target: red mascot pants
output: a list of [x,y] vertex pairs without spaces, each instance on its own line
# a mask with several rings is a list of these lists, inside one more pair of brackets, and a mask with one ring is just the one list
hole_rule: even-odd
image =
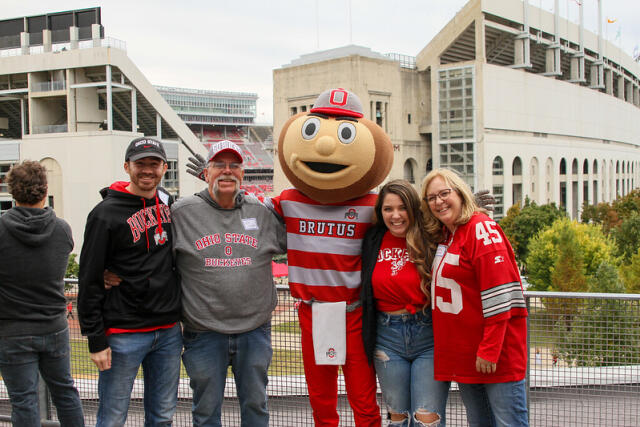
[[[346,342],[347,348],[346,363],[342,366],[348,399],[354,415],[355,425],[359,427],[377,427],[381,425],[380,409],[377,403],[376,394],[376,379],[374,367],[369,364],[364,350],[361,333],[362,327],[361,307],[354,311],[346,313]],[[312,310],[310,305],[301,303],[298,311],[301,330],[301,339],[304,367],[310,402],[316,427],[337,427],[339,423],[339,417],[337,412],[338,372],[339,365],[316,365],[315,360],[312,335]]]

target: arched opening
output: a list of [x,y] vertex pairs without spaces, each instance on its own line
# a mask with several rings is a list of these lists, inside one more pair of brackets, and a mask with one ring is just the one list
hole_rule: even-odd
[[492,173],[495,176],[499,176],[503,175],[504,171],[503,166],[503,161],[501,157],[500,156],[496,156],[493,160]]
[[415,183],[414,170],[414,166],[412,160],[413,159],[407,159],[404,164],[403,171],[404,169],[404,179],[411,183]]

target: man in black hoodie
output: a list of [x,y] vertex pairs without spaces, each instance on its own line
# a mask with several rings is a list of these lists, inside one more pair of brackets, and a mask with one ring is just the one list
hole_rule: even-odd
[[[166,154],[160,142],[146,137],[132,140],[126,151],[124,168],[131,182],[117,182],[101,192],[103,199],[88,215],[80,261],[78,312],[82,333],[87,336],[91,358],[100,371],[98,389],[100,402],[97,417],[97,426],[123,425],[126,420],[131,392],[140,364],[144,372],[144,394],[145,426],[170,425],[176,407],[182,345],[180,325],[180,288],[173,264],[170,240],[171,236],[170,206],[173,201],[172,197],[158,185],[167,169]],[[105,290],[104,273],[106,269],[123,279],[120,285]]]
[[38,370],[49,387],[61,426],[84,426],[82,406],[70,372],[70,355],[69,332],[66,316],[66,300],[64,292],[64,278],[69,254],[73,248],[71,229],[64,220],[57,218],[53,210],[44,207],[47,193],[46,169],[36,161],[25,161],[12,168],[8,175],[9,190],[16,202],[16,207],[9,210],[0,218],[0,324],[0,370],[12,404],[12,422],[14,426],[41,426],[38,408]]

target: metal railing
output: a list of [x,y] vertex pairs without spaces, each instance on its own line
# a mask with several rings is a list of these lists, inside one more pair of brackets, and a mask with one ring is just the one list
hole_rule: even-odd
[[[100,40],[100,47],[108,47],[118,49],[126,52],[127,49],[125,41],[110,37],[105,37]],[[4,57],[23,56],[22,48],[18,47],[13,48],[0,49],[0,58]],[[51,46],[51,52],[59,52],[72,50],[70,42],[54,43]],[[37,45],[32,45],[28,47],[28,54],[33,55],[45,53],[44,48],[41,44]],[[95,48],[93,40],[80,40],[78,44],[79,49]]]
[[41,134],[60,133],[64,133],[68,131],[68,124],[63,124],[61,125],[49,125],[33,126],[32,128],[34,134]]
[[[640,295],[609,294],[526,292],[529,315],[528,343],[529,347],[528,391],[530,424],[534,426],[636,426],[640,416]],[[279,302],[273,316],[272,327],[273,360],[269,372],[269,408],[272,426],[312,426],[313,421],[304,378],[295,300],[290,295],[286,286],[278,286]],[[98,371],[88,357],[86,340],[80,335],[75,308],[69,317],[72,355],[71,360],[72,372],[82,399],[87,425],[94,424],[98,405],[97,390]],[[183,369],[178,395],[179,401],[174,420],[174,426],[191,426],[191,391],[186,374]],[[228,376],[222,417],[224,426],[240,426],[240,414],[233,378]],[[133,390],[127,425],[143,426],[143,381],[141,372]],[[454,383],[449,396],[447,418],[449,427],[467,425],[464,407]],[[338,410],[344,427],[354,425],[343,382],[340,376]],[[9,418],[10,408],[3,384],[0,388],[0,423]],[[45,411],[47,419],[56,421],[55,411],[49,401]]]
[[31,85],[32,92],[36,92],[59,91],[66,89],[66,82],[63,80],[57,80],[55,81],[36,82]]

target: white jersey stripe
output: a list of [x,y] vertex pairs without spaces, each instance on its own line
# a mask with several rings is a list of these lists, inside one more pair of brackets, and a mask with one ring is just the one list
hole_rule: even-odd
[[287,233],[287,246],[288,250],[295,250],[313,253],[325,253],[341,255],[357,256],[361,254],[361,249],[362,239],[355,239],[307,235],[303,235],[292,233]]
[[350,289],[359,288],[361,280],[361,275],[360,271],[348,272],[333,270],[312,269],[294,266],[290,265],[288,269],[289,277],[289,282],[298,283],[304,283],[305,286],[316,286],[345,287]]
[[[373,218],[374,206],[343,206],[321,205],[314,205],[288,200],[282,200],[280,204],[285,217],[290,218],[297,218],[313,220],[330,221],[336,221],[362,223],[370,224]],[[349,216],[354,213],[358,215],[354,217]]]

